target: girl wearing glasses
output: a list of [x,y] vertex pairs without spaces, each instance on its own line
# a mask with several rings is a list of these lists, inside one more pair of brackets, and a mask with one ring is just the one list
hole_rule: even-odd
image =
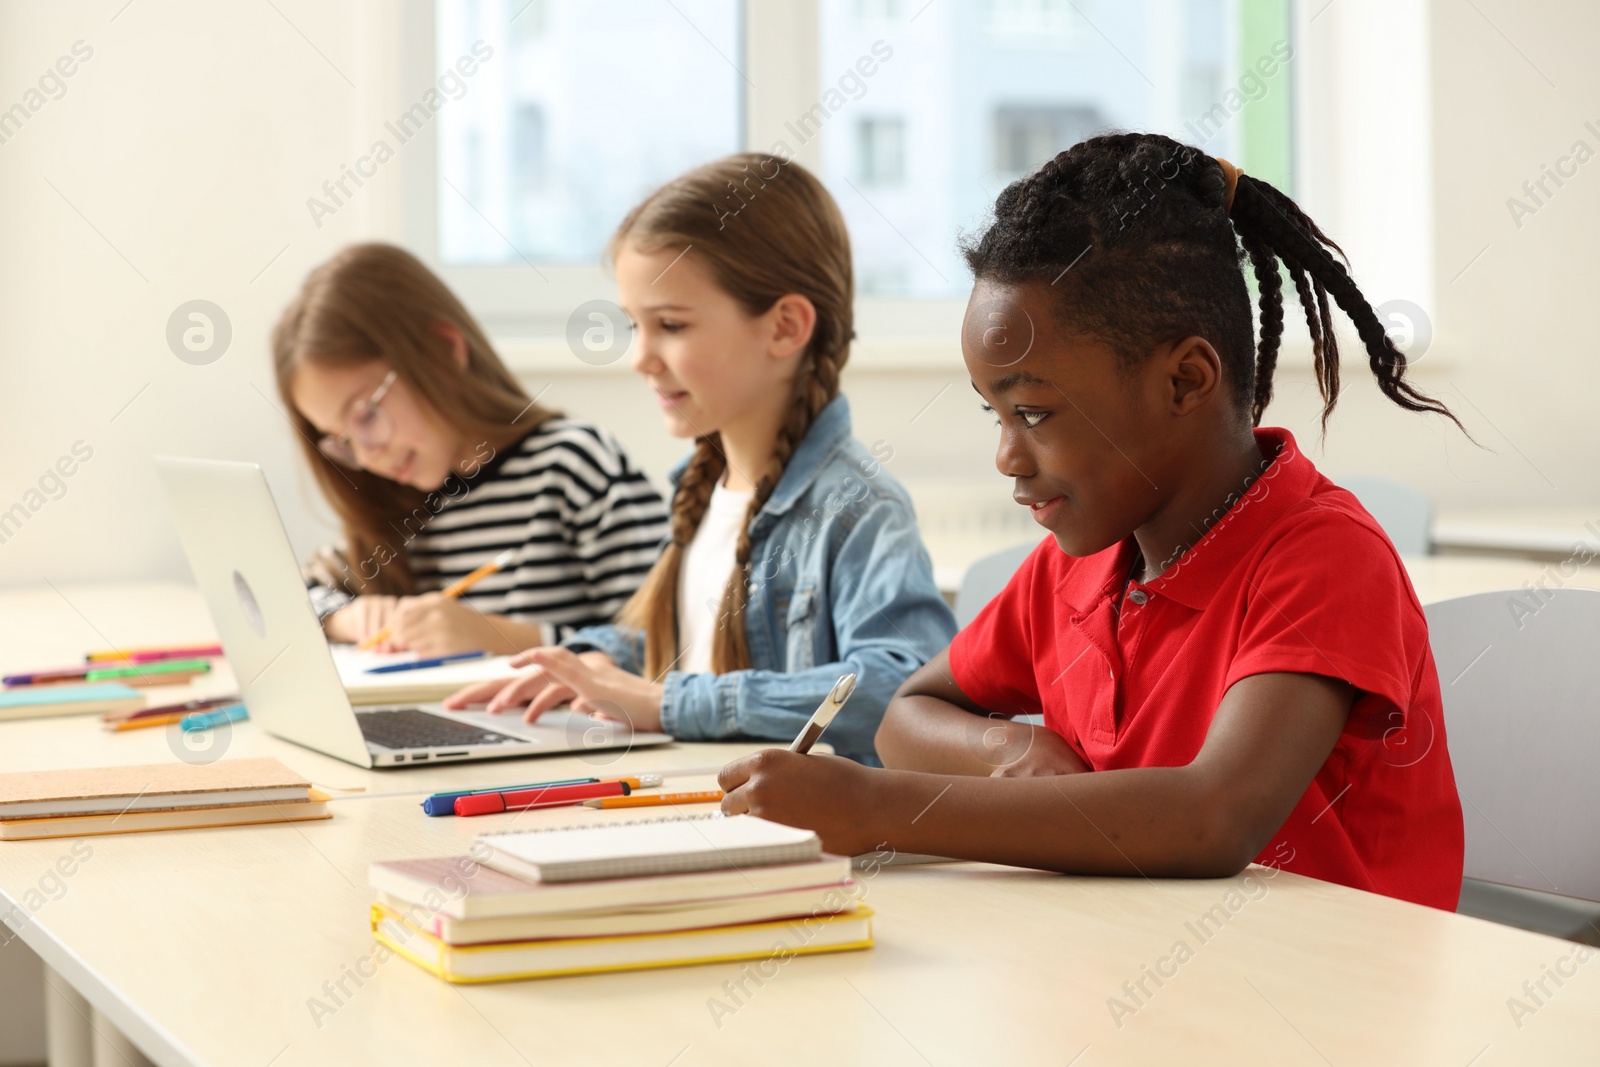
[[[434,655],[480,650],[501,653],[560,641],[585,626],[608,622],[639,586],[655,561],[668,528],[663,501],[608,433],[545,409],[523,391],[458,298],[417,259],[397,246],[366,244],[349,247],[312,272],[281,317],[272,336],[277,384],[314,475],[344,525],[344,550],[323,549],[308,569],[308,584],[330,640],[359,642],[387,627],[391,634],[378,648]],[[509,550],[513,561],[453,600],[438,590]]]

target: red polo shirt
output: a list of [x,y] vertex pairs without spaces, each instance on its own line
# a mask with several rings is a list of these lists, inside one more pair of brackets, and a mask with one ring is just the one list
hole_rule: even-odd
[[955,683],[981,707],[1006,715],[1036,713],[1095,769],[1187,765],[1198,754],[1220,701],[1234,682],[1257,673],[1294,672],[1342,678],[1361,692],[1333,751],[1257,863],[1453,911],[1458,901],[1463,867],[1462,813],[1446,745],[1440,690],[1423,612],[1393,545],[1353,495],[1322,477],[1285,429],[1257,429],[1256,438],[1267,466],[1251,487],[1183,557],[1146,585],[1125,585],[1137,549],[1131,539],[1090,557],[1068,557],[1049,537],[1035,550],[1006,587],[949,646]]

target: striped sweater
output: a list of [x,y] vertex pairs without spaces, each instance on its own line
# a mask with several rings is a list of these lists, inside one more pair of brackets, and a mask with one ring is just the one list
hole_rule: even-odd
[[[582,627],[609,622],[637,588],[656,560],[668,531],[668,511],[661,497],[604,430],[557,416],[491,457],[470,479],[453,478],[428,498],[430,514],[396,525],[397,540],[407,543],[418,592],[438,591],[508,549],[516,551],[513,564],[473,585],[461,600],[482,612],[507,616],[522,622],[551,624],[558,642]],[[310,592],[319,617],[350,603],[352,597],[332,583],[325,567],[311,569]]]

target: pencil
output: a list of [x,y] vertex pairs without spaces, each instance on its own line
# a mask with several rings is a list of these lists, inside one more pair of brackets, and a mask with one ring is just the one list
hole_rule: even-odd
[[584,806],[604,809],[716,802],[724,797],[723,791],[719,789],[701,791],[655,794],[642,794],[599,798],[583,801]]
[[181,722],[187,713],[179,712],[168,713],[104,723],[105,728],[113,732],[120,732],[151,727],[162,726]]
[[[514,557],[514,550],[507,550],[444,589],[441,595],[447,598],[454,599],[459,597],[476,583],[509,565]],[[357,648],[361,650],[370,649],[389,637],[392,633],[391,627],[384,627],[358,644]]]

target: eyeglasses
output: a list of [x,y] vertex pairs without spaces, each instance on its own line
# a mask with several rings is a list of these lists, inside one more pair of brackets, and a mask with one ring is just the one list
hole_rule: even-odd
[[380,448],[388,443],[393,434],[393,422],[380,405],[397,378],[397,372],[391,369],[371,395],[353,407],[346,419],[343,433],[336,435],[325,435],[317,443],[317,447],[328,458],[348,468],[360,468],[360,463],[355,451],[356,442],[367,448]]

